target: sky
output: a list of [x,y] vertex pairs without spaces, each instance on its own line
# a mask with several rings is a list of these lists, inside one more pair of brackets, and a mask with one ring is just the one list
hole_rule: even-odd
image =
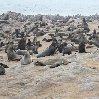
[[18,12],[26,15],[30,15],[31,13],[31,15],[40,14],[53,14],[51,15],[59,14],[64,16],[69,15],[77,15],[75,14],[90,15],[98,13],[97,14],[99,13],[99,0],[0,0],[0,14],[5,13],[8,11]]

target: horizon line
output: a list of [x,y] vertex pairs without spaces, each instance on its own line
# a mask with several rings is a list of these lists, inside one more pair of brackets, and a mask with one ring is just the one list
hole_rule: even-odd
[[78,13],[76,14],[72,14],[64,15],[66,14],[63,15],[59,13],[51,14],[50,12],[49,14],[45,13],[46,14],[42,13],[34,13],[33,11],[33,14],[28,14],[30,13],[26,14],[23,12],[24,13],[17,11],[4,11],[6,12],[1,12],[0,15],[5,14],[9,13],[7,12],[20,13],[22,15],[27,15],[25,16],[32,15],[30,16],[35,15],[33,16],[40,15],[45,15],[43,16],[49,15],[56,16],[57,15],[65,17],[68,16],[76,16],[77,15],[82,16],[93,16],[97,15],[98,17],[99,14],[97,13],[93,14],[89,14],[89,15],[88,14],[86,15]]

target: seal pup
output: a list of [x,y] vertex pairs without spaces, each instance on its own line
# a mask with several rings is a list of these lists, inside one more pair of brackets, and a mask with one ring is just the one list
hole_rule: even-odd
[[27,65],[31,63],[32,62],[29,52],[25,53],[25,54],[21,60],[21,65]]

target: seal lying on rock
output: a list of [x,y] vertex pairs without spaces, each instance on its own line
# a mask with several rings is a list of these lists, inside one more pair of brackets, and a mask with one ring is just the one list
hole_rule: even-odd
[[26,52],[24,56],[21,60],[21,65],[27,65],[31,63],[32,62],[29,52],[27,52],[27,54]]
[[68,65],[66,64],[71,63],[64,59],[49,59],[45,61],[40,62],[42,61],[38,61],[34,62],[34,65],[38,66],[42,66],[51,65],[48,67],[52,68],[55,68],[63,64],[64,65]]
[[0,75],[4,75],[5,74],[5,70],[3,66],[0,65]]

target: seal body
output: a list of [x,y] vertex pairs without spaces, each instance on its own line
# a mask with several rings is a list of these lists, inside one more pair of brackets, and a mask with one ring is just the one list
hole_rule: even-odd
[[85,50],[85,46],[84,42],[81,42],[79,45],[79,53],[85,53],[86,51]]
[[70,48],[66,47],[64,48],[63,49],[63,57],[66,53],[67,54],[69,55],[73,53],[71,52]]
[[3,66],[0,65],[0,75],[4,75],[5,74],[5,70]]
[[31,63],[32,62],[29,52],[25,53],[25,54],[21,60],[21,65],[27,65]]
[[53,55],[55,53],[56,49],[56,47],[52,46],[48,48],[46,50],[40,54],[37,55],[37,58],[48,56]]
[[15,54],[13,47],[13,45],[10,45],[8,48],[7,52],[8,60],[11,61],[20,61],[21,57],[22,56],[17,56],[19,55]]

